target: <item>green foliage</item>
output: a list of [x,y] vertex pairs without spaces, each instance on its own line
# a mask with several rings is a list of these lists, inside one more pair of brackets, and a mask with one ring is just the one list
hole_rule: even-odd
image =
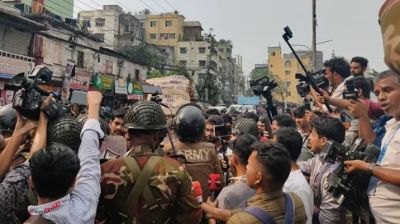
[[149,50],[151,49],[149,48],[144,45],[139,46],[125,47],[119,51],[120,53],[124,54],[133,59],[140,64],[142,64],[150,67],[159,68],[166,62],[166,59],[162,56],[153,51]]
[[270,78],[272,78],[272,76],[269,72],[267,68],[255,68],[251,71],[250,75],[250,79],[253,80],[263,77],[267,75]]
[[218,105],[221,92],[220,88],[218,88],[217,83],[215,79],[215,76],[211,74],[207,74],[209,75],[206,75],[205,80],[196,85],[196,90],[198,94],[200,101],[209,103],[213,105]]

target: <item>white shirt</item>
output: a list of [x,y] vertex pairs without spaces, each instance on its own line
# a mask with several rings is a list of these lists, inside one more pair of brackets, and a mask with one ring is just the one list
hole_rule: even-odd
[[[400,187],[380,180],[378,180],[376,188],[371,190],[369,197],[369,201],[372,213],[374,216],[377,223],[383,223],[387,224],[394,223],[400,223]],[[400,122],[393,119],[389,120],[385,126],[387,131],[382,141],[381,151],[387,143],[387,149],[385,154],[379,166],[386,168],[395,169],[400,171],[400,131],[398,129]]]
[[[346,89],[345,82],[350,79],[354,77],[352,76],[350,76],[345,79],[344,79],[342,83],[341,82],[333,92],[330,97],[336,99],[342,99],[343,97],[343,93]],[[327,105],[323,105],[324,112],[329,112],[326,106]],[[330,105],[333,111],[336,111],[337,107]]]
[[289,176],[285,183],[283,187],[283,191],[286,192],[293,192],[299,196],[303,202],[305,211],[307,216],[307,224],[311,224],[314,210],[314,197],[311,189],[308,183],[300,169],[295,171],[290,172]]

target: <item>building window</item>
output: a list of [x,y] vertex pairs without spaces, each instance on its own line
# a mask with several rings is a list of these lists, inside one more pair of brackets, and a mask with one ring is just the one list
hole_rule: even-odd
[[271,63],[270,67],[272,68],[273,66]]
[[275,56],[275,52],[271,52],[271,56]]
[[179,65],[184,66],[186,66],[187,62],[186,60],[180,60],[179,63]]
[[165,27],[171,27],[172,25],[172,20],[166,20],[165,23]]
[[161,33],[160,35],[160,39],[163,40],[168,40],[168,33]]
[[186,54],[187,52],[187,48],[186,47],[182,47],[181,49],[180,47],[180,53],[182,54]]
[[101,27],[105,26],[105,19],[103,18],[97,18],[95,19],[96,27]]
[[154,39],[152,40],[157,39],[157,34],[151,33],[150,35],[150,39]]
[[105,34],[103,33],[97,33],[93,34],[94,37],[103,42],[104,42],[105,38]]
[[288,70],[286,70],[285,73],[286,75],[290,75],[292,73]]
[[106,60],[106,73],[108,74],[112,74],[113,72],[113,62],[110,60]]
[[156,27],[157,23],[157,21],[150,21],[150,27]]
[[199,60],[199,66],[202,67],[206,66],[206,61],[204,60]]
[[136,69],[135,70],[135,79],[133,80],[138,81],[140,80],[140,70]]
[[84,52],[82,51],[77,51],[77,63],[76,67],[81,68],[83,68],[84,62]]
[[291,61],[289,60],[288,59],[285,63],[285,67],[288,67],[286,68],[291,67]]
[[206,48],[204,47],[199,47],[198,50],[199,50],[199,54],[205,54],[206,50]]
[[168,39],[175,39],[175,33],[169,33],[168,35]]

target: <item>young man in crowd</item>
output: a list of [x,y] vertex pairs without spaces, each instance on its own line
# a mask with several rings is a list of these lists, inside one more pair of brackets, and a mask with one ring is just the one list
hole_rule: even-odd
[[303,202],[305,211],[307,216],[307,223],[311,224],[314,210],[314,199],[312,191],[306,179],[297,164],[298,159],[302,149],[302,138],[299,132],[294,128],[281,128],[276,132],[274,136],[274,140],[278,143],[282,144],[288,151],[290,155],[291,159],[291,171],[288,178],[285,183],[283,187],[283,192],[294,192],[300,197]]
[[123,126],[123,123],[126,112],[124,109],[121,109],[113,111],[112,118],[109,122],[110,135],[116,135],[125,136],[125,130]]
[[307,118],[306,113],[306,109],[304,106],[300,106],[293,111],[293,116],[296,122],[298,131],[301,134],[302,138],[302,147],[301,152],[298,158],[299,161],[306,161],[312,158],[313,158],[313,154],[310,149],[309,146],[309,136],[311,133],[311,123]]
[[273,117],[271,126],[272,132],[273,135],[279,128],[286,127],[291,127],[296,128],[296,123],[294,119],[291,116],[286,114],[281,114],[283,115],[275,115],[277,116]]
[[339,203],[330,195],[325,187],[327,183],[330,172],[331,173],[338,167],[334,160],[337,158],[329,158],[329,154],[326,148],[330,141],[340,144],[344,141],[345,135],[345,128],[339,120],[335,118],[327,116],[320,116],[322,117],[317,117],[312,120],[312,131],[310,135],[310,142],[311,150],[316,156],[310,160],[300,163],[300,166],[303,173],[310,175],[310,185],[313,191],[314,197],[314,218],[317,223],[325,224],[332,223],[344,223],[345,219],[344,212],[341,208]]
[[[31,217],[28,223],[32,222],[36,218],[43,218],[55,223],[93,223],[95,218],[96,208],[100,194],[100,177],[101,175],[99,157],[99,138],[103,138],[104,134],[100,127],[99,121],[99,112],[102,95],[100,92],[88,92],[87,96],[88,108],[88,118],[81,132],[82,141],[79,150],[78,155],[70,147],[57,143],[53,143],[41,150],[33,154],[29,162],[29,166],[31,170],[30,184],[37,194],[39,205],[27,207]],[[47,139],[46,132],[47,127],[40,124],[33,143],[41,145],[46,145]],[[46,115],[41,111],[41,120]],[[39,141],[35,143],[36,138]]]
[[351,58],[350,70],[351,68],[351,74],[354,76],[364,76],[364,74],[368,66],[368,61],[366,58],[358,56]]
[[248,163],[248,159],[251,153],[251,147],[257,140],[255,137],[249,134],[245,134],[238,137],[234,142],[232,150],[233,150],[233,154],[230,158],[230,169],[237,175],[231,179],[231,184],[223,188],[216,200],[219,208],[230,209],[230,210],[244,207],[246,200],[253,196],[255,194],[255,190],[249,187],[247,183],[246,172],[246,167]]
[[[282,188],[290,173],[290,156],[287,150],[282,145],[274,143],[257,143],[252,147],[253,151],[250,156],[248,162],[246,174],[248,183],[249,186],[255,189],[256,195],[251,198],[247,201],[247,206],[243,210],[235,212],[229,219],[227,223],[229,224],[254,223],[265,223],[265,220],[259,220],[255,215],[253,208],[268,214],[272,220],[278,223],[281,223],[288,218],[289,210],[292,210],[293,214],[292,218],[294,223],[305,223],[307,218],[306,217],[303,204],[300,198],[295,193],[285,194],[283,193]],[[290,204],[292,204],[292,208],[289,208]]]

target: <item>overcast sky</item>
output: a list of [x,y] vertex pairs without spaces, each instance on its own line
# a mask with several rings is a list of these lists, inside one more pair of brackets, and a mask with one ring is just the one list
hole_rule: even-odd
[[[208,32],[209,28],[213,28],[216,39],[223,39],[232,40],[234,48],[234,54],[242,55],[244,71],[247,76],[255,64],[267,62],[267,47],[282,45],[284,53],[289,53],[289,49],[282,38],[284,26],[289,25],[293,33],[292,43],[311,46],[311,25],[311,0],[75,0],[76,10],[99,8],[101,4],[120,4],[127,11],[139,11],[145,8],[149,8],[153,14],[170,11],[177,10],[186,17],[186,20],[196,20],[201,21],[204,31]],[[382,39],[378,19],[378,12],[384,0],[317,0],[317,17],[318,21],[317,34],[317,42],[332,41],[317,46],[318,50],[322,50],[324,54],[324,60],[330,58],[334,50],[336,56],[343,56],[349,60],[354,56],[365,56],[370,62],[370,68],[383,71],[386,67],[383,61],[383,50]],[[307,49],[301,46],[296,49]]]

